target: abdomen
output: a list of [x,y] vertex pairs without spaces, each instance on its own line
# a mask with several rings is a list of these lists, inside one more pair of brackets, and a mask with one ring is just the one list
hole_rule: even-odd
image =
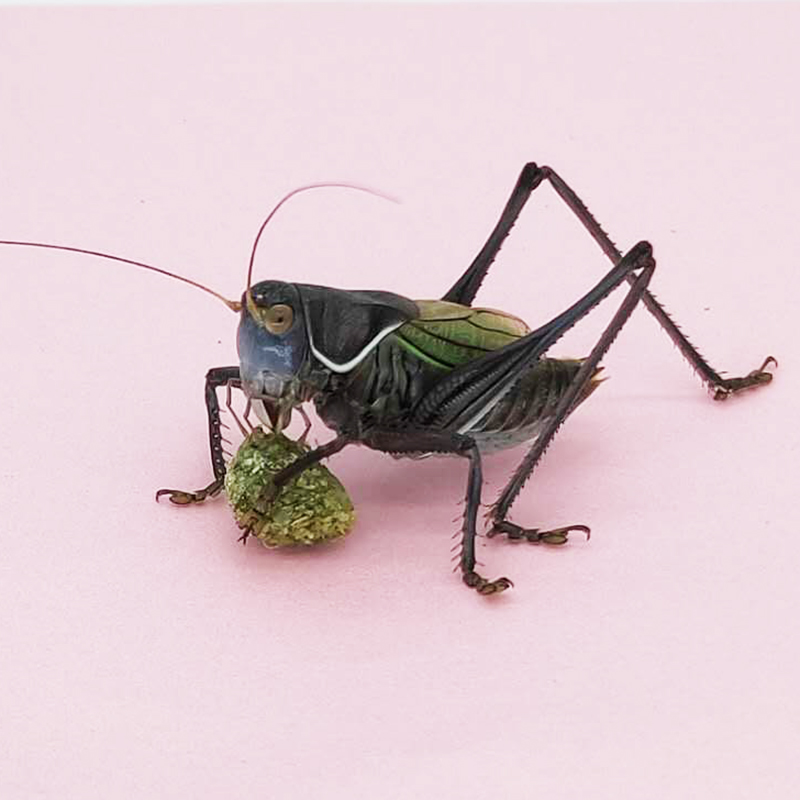
[[[544,358],[528,369],[514,386],[490,409],[459,431],[474,438],[481,452],[492,452],[535,440],[555,414],[557,405],[570,386],[583,362],[579,359],[566,359]],[[598,368],[581,394],[572,410],[592,393],[602,380],[599,375],[602,368]]]

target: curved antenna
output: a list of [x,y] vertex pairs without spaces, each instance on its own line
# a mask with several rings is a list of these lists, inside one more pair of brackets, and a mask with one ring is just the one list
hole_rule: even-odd
[[322,188],[344,188],[364,192],[383,199],[397,203],[401,202],[397,198],[374,189],[362,185],[345,182],[321,182],[301,186],[289,192],[274,206],[262,223],[257,233],[252,247],[248,269],[245,294],[248,308],[252,313],[255,309],[250,290],[256,251],[264,230],[280,208],[290,199],[296,195],[306,191]]
[[128,264],[166,276],[185,283],[201,290],[222,301],[228,308],[237,313],[241,310],[242,304],[238,301],[229,300],[219,293],[200,283],[164,269],[134,260],[98,251],[69,246],[26,241],[6,240],[0,240],[0,245],[7,245],[40,248],[70,252],[93,256]]

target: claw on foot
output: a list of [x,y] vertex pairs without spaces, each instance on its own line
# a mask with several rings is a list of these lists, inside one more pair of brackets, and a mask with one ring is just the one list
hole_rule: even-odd
[[196,492],[188,492],[180,490],[168,489],[161,489],[156,492],[155,498],[157,503],[161,497],[166,495],[171,502],[178,505],[185,505],[202,502],[207,498],[207,493],[204,489]]
[[767,371],[767,367],[772,366],[777,369],[778,363],[774,357],[768,356],[759,368],[752,371],[743,377],[726,379],[720,384],[714,387],[713,399],[717,401],[724,401],[730,396],[744,390],[758,387],[770,383],[773,378],[772,372]]
[[513,583],[510,579],[503,577],[490,581],[484,578],[476,572],[472,571],[463,573],[463,581],[469,587],[475,589],[480,595],[490,595],[500,593],[512,587]]
[[246,528],[239,538],[238,536],[237,541],[242,543],[242,545],[246,545],[247,541],[252,534],[251,528]]
[[503,533],[512,541],[519,541],[524,540],[535,544],[539,543],[556,546],[566,544],[570,533],[575,532],[583,533],[588,541],[591,535],[590,527],[583,525],[570,525],[550,530],[527,529],[507,520],[496,521],[486,534],[490,538]]
[[155,498],[158,503],[161,497],[166,495],[172,504],[183,505],[188,505],[204,502],[207,498],[216,496],[223,487],[223,483],[222,479],[216,479],[207,486],[194,492],[172,489],[161,489],[156,492]]

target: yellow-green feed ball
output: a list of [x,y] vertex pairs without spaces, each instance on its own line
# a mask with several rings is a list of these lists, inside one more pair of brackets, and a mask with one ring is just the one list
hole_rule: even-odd
[[310,545],[338,538],[348,533],[355,519],[353,504],[341,483],[326,467],[318,463],[305,470],[281,489],[264,514],[254,509],[263,488],[271,482],[272,476],[310,450],[307,446],[284,436],[257,428],[244,441],[228,466],[225,481],[225,489],[239,527],[248,531],[267,547],[277,547],[293,545]]

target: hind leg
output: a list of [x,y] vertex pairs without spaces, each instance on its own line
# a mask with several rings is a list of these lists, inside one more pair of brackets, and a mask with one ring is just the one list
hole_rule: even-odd
[[[530,162],[524,166],[500,218],[483,247],[469,267],[444,296],[444,300],[470,305],[504,241],[534,190],[545,181],[549,183],[614,265],[622,259],[622,254],[604,231],[583,202],[565,181],[551,168]],[[642,302],[677,347],[712,394],[715,400],[723,400],[742,391],[764,385],[772,381],[772,373],[767,370],[770,365],[777,366],[776,360],[770,356],[756,369],[741,377],[725,378],[711,366],[672,320],[662,305],[649,291],[645,290],[642,295]],[[631,275],[627,279],[632,286],[636,278]]]
[[558,402],[555,411],[491,509],[490,513],[491,527],[489,535],[503,534],[514,540],[524,539],[531,542],[555,545],[565,544],[570,532],[580,532],[589,535],[589,528],[584,525],[567,525],[548,530],[521,527],[507,518],[511,506],[565,419],[585,394],[601,360],[643,296],[655,270],[655,262],[647,249],[639,262],[640,272],[632,274],[633,282],[620,306],[589,355],[583,362],[569,387]]

